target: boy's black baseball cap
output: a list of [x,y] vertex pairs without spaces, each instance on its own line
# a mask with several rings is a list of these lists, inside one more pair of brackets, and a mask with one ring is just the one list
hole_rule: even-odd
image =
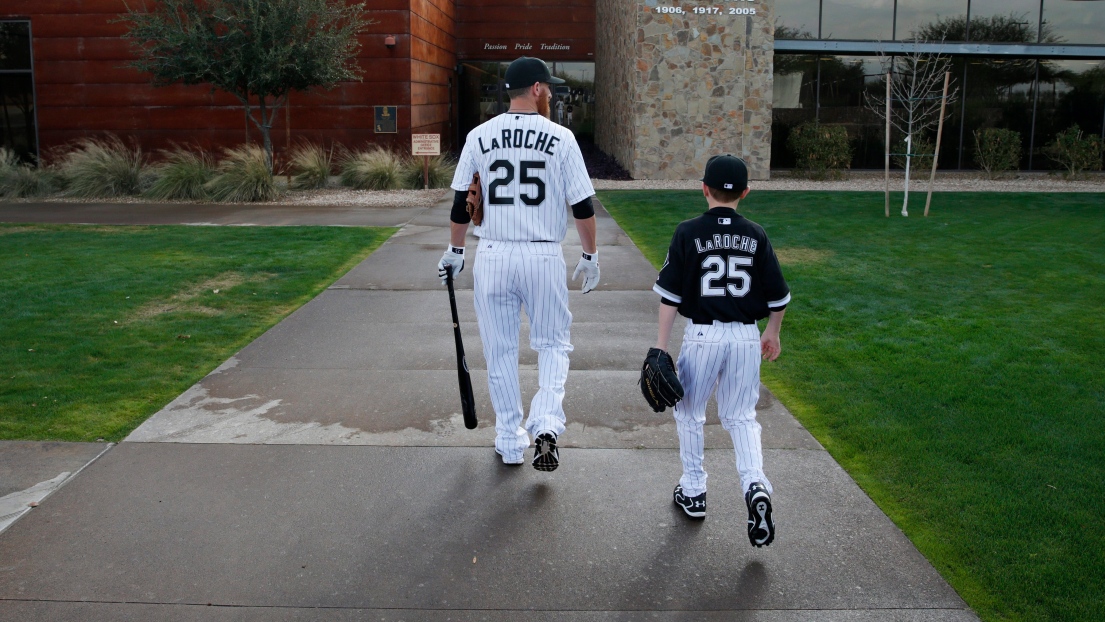
[[711,156],[706,165],[704,175],[701,181],[710,187],[727,191],[741,192],[748,187],[748,173],[747,168],[743,160],[730,154]]
[[550,84],[563,84],[565,80],[553,77],[546,63],[540,59],[533,57],[527,57],[523,56],[511,62],[506,71],[504,82],[506,89],[510,90],[529,87],[538,82]]

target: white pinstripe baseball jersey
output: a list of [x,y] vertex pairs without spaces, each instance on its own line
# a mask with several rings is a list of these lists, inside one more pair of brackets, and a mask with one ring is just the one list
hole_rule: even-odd
[[536,113],[506,112],[472,130],[468,135],[455,172],[452,188],[459,191],[466,190],[476,172],[480,173],[485,205],[483,224],[475,228],[475,234],[484,239],[515,242],[562,241],[567,230],[567,206],[580,202],[595,193],[572,131]]

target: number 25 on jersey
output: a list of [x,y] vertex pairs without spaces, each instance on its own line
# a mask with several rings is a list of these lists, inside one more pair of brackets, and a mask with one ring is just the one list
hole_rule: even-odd
[[[701,278],[701,297],[719,297],[728,294],[737,298],[743,297],[749,292],[751,285],[751,275],[741,267],[750,267],[753,263],[753,258],[733,255],[728,256],[728,262],[721,255],[710,255],[703,260],[701,267],[706,271]],[[725,283],[724,287],[714,284],[719,280],[732,281]]]

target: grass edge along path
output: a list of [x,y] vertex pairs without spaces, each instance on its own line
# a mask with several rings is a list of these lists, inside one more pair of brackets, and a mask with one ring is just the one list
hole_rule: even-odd
[[[1059,194],[937,193],[930,217],[884,217],[881,193],[752,192],[739,211],[766,227],[794,295],[783,327],[783,356],[762,368],[765,382],[984,620],[1105,620],[1105,434],[1099,421],[1105,420],[1105,326],[1095,313],[1105,305],[1105,194]],[[601,191],[598,198],[655,267],[661,265],[674,225],[706,210],[700,191]]]
[[0,225],[0,371],[0,440],[119,441],[143,421],[366,258],[395,232],[394,228],[362,227],[259,227]]

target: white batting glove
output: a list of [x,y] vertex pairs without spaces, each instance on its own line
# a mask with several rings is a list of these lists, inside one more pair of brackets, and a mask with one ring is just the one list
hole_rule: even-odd
[[584,278],[581,288],[582,293],[587,293],[595,288],[599,282],[600,276],[600,270],[598,262],[597,253],[591,254],[584,252],[575,269],[571,280],[575,281],[582,274]]
[[447,273],[447,269],[451,269],[454,280],[459,273],[463,271],[464,263],[464,247],[457,247],[449,245],[438,265],[438,275],[441,280],[442,285],[446,285]]

